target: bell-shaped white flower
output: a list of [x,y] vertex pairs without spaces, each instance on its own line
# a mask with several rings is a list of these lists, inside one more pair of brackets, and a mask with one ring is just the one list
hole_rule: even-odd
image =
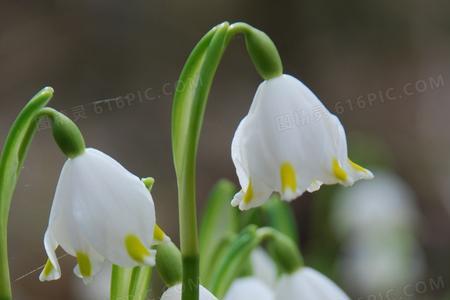
[[342,277],[348,285],[360,294],[368,295],[375,294],[389,290],[392,286],[400,286],[407,282],[415,282],[423,277],[426,264],[423,251],[417,238],[417,228],[420,221],[420,215],[416,206],[416,201],[414,192],[402,178],[392,172],[384,170],[375,170],[376,178],[372,183],[365,182],[350,190],[343,190],[336,194],[336,198],[332,221],[332,226],[342,243],[342,254],[338,264]]
[[293,274],[283,275],[280,279],[276,288],[275,299],[280,300],[297,300],[295,299],[304,300],[351,300],[338,286],[325,276],[311,268],[303,267]]
[[249,300],[253,299],[264,300],[274,300],[274,293],[269,286],[268,286],[262,281],[255,277],[248,277],[244,278],[241,278],[234,281],[227,293],[224,300]]
[[348,187],[360,179],[369,179],[373,177],[372,173],[353,162],[348,158],[346,137],[345,132],[338,118],[329,112],[318,98],[300,81],[290,75],[283,75],[266,81],[259,86],[248,114],[241,122],[235,134],[232,144],[232,158],[236,168],[242,190],[233,199],[232,204],[242,209],[246,209],[260,205],[268,199],[272,192],[279,192],[284,200],[291,201],[306,191],[312,192],[318,190],[322,184],[331,184],[340,183]]
[[[163,294],[161,298],[161,300],[181,300],[182,298],[182,284],[177,284],[173,286],[168,288]],[[200,286],[199,293],[199,300],[217,300],[217,298],[210,292],[205,288],[202,286]]]
[[254,276],[261,281],[271,288],[274,287],[277,280],[278,274],[278,270],[276,264],[270,256],[263,248],[259,247],[254,250],[251,254],[251,265]]
[[104,264],[114,264],[126,267],[130,267],[143,264],[153,265],[155,252],[150,248],[155,242],[155,238],[161,240],[165,238],[163,233],[155,224],[155,210],[153,200],[149,191],[140,179],[128,171],[114,159],[96,149],[88,148],[83,154],[67,160],[62,170],[56,190],[44,241],[46,251],[49,258],[40,276],[41,281],[58,279],[60,275],[60,269],[55,251],[59,245],[69,254],[77,258],[78,263],[74,270],[75,274],[87,281],[100,270]]

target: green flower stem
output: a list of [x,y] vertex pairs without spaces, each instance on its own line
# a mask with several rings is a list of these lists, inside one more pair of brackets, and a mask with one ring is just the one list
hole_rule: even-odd
[[199,272],[199,247],[196,210],[196,158],[199,138],[209,92],[217,69],[224,52],[232,36],[238,33],[243,33],[246,38],[247,49],[258,71],[264,79],[269,79],[282,74],[281,60],[275,47],[270,39],[263,33],[244,23],[238,23],[231,26],[226,22],[215,27],[202,38],[190,55],[182,71],[175,93],[172,115],[172,143],[175,169],[177,177],[179,209],[181,250],[183,262],[183,287],[182,300],[198,300]]
[[133,268],[129,290],[129,300],[144,300],[148,299],[148,294],[150,290],[150,286],[153,268],[149,266],[144,266],[138,267]]
[[5,142],[0,159],[0,300],[11,300],[12,298],[9,271],[7,247],[7,228],[9,212],[11,201],[22,166],[28,149],[37,127],[39,111],[49,102],[53,95],[53,89],[48,86],[36,94],[21,111],[11,128]]
[[254,249],[265,241],[269,242],[275,259],[278,264],[282,266],[284,272],[292,273],[304,266],[302,256],[295,243],[289,237],[274,229],[269,227],[265,227],[258,229],[255,225],[250,225],[241,232],[231,245],[226,253],[218,263],[217,271],[211,280],[210,287],[211,292],[220,299],[224,297],[231,284],[240,273],[245,265]]
[[111,278],[110,293],[110,300],[129,300],[130,282],[133,272],[133,268],[127,268],[121,267],[117,265],[113,265],[112,268]]

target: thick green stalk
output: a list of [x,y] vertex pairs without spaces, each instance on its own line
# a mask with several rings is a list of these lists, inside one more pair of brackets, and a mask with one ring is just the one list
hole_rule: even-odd
[[182,300],[198,300],[199,272],[199,247],[196,210],[196,159],[198,143],[208,96],[216,71],[225,50],[232,36],[238,33],[243,33],[246,39],[247,49],[258,71],[265,80],[281,75],[282,71],[281,61],[277,51],[271,40],[263,33],[244,23],[239,23],[231,26],[226,22],[217,26],[204,36],[191,53],[184,67],[175,93],[172,116],[172,141],[175,169],[177,177],[178,193],[181,249],[183,261],[183,289]]
[[7,230],[8,218],[11,201],[22,166],[28,149],[36,130],[39,112],[50,100],[53,95],[53,89],[48,86],[36,94],[21,111],[10,130],[3,148],[0,158],[0,300],[11,300],[12,298],[9,271],[7,247]]
[[[202,116],[212,79],[211,76],[205,76],[206,72],[214,72],[220,58],[228,24],[224,24],[213,29],[200,41],[191,54],[183,70],[179,82],[188,89],[178,88],[174,98],[172,120],[172,135],[174,162],[177,175],[179,207],[181,251],[183,262],[183,300],[197,300],[199,296],[198,288],[199,282],[199,256],[195,191],[195,172],[196,154],[199,131],[202,121]],[[219,56],[210,49],[213,44],[215,51],[219,46]]]

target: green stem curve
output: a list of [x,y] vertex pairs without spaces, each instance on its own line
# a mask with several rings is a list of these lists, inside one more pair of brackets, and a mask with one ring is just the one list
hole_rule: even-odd
[[47,105],[53,95],[53,88],[47,87],[37,93],[27,104],[19,114],[12,126],[6,139],[0,158],[0,300],[12,300],[12,295],[10,282],[7,245],[7,229],[9,212],[11,201],[23,164],[26,154],[36,130],[38,122],[40,110]]
[[199,294],[199,244],[197,224],[196,205],[196,160],[198,144],[206,106],[210,90],[215,74],[224,52],[232,37],[238,33],[244,33],[246,40],[247,49],[258,71],[263,78],[269,79],[282,74],[281,60],[275,46],[268,36],[262,32],[244,23],[240,23],[230,26],[228,21],[216,26],[203,37],[191,53],[184,67],[177,85],[172,112],[172,142],[175,170],[177,175],[180,231],[180,243],[183,262],[183,287],[182,300],[198,300]]
[[302,256],[294,241],[284,234],[270,227],[264,227],[257,229],[256,225],[248,225],[232,243],[227,252],[219,262],[217,268],[218,272],[213,275],[210,282],[211,292],[221,300],[225,295],[227,290],[242,269],[254,249],[266,241],[270,242],[273,258],[282,266],[282,270],[287,273],[292,273],[296,271],[304,265]]

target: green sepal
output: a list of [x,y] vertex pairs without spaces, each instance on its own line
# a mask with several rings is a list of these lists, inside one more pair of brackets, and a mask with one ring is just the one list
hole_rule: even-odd
[[146,177],[141,179],[144,184],[149,191],[151,191],[155,181],[156,180],[152,177]]

